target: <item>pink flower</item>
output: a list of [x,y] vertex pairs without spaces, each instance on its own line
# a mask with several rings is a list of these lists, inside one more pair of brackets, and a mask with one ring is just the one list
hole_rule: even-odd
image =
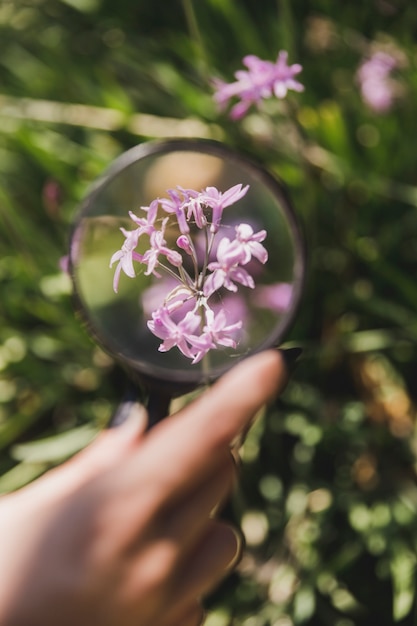
[[236,332],[242,328],[242,320],[238,321],[232,324],[227,325],[227,321],[225,311],[221,308],[217,314],[206,305],[204,311],[205,312],[206,322],[202,333],[197,342],[193,339],[193,346],[196,350],[194,355],[193,364],[198,363],[205,355],[210,350],[221,346],[226,347],[236,348],[236,342],[233,336]]
[[160,230],[154,230],[150,236],[150,248],[146,251],[141,259],[142,263],[147,265],[147,270],[145,271],[145,275],[149,275],[152,273],[159,277],[159,274],[155,273],[155,268],[159,263],[158,259],[161,254],[165,256],[171,265],[178,267],[182,264],[182,258],[180,253],[167,247],[164,235],[165,228],[168,218],[164,219]]
[[[113,254],[110,264],[118,263],[115,271],[113,285],[116,292],[122,270],[129,277],[135,277],[134,260],[146,266],[145,275],[153,275],[160,280],[144,291],[142,297],[143,315],[152,317],[147,323],[149,330],[161,340],[158,351],[166,352],[175,347],[194,364],[202,360],[209,351],[223,347],[236,348],[237,340],[242,338],[243,320],[247,314],[247,306],[241,295],[236,293],[239,285],[252,289],[256,286],[253,277],[246,267],[253,259],[256,265],[266,262],[268,254],[262,243],[266,236],[266,230],[255,232],[253,227],[246,223],[238,223],[235,228],[235,237],[232,241],[227,237],[222,237],[221,225],[224,209],[237,202],[247,193],[248,185],[237,184],[222,192],[214,187],[207,187],[200,192],[179,187],[167,191],[168,198],[156,199],[147,207],[141,207],[146,216],[138,216],[130,211],[130,217],[137,227],[134,231],[121,230],[125,238],[122,248]],[[149,239],[149,248],[142,254],[136,252],[139,240],[144,234]],[[165,238],[165,232],[168,228],[170,233],[177,231],[175,249],[171,248]],[[209,305],[208,298],[222,288],[236,295],[212,299]],[[204,243],[199,255],[197,250],[200,235]],[[159,210],[169,214],[163,219],[158,219]],[[190,257],[190,263],[183,265],[184,253]],[[165,276],[160,276],[156,270],[162,266]],[[228,232],[233,228],[229,221]]]
[[216,291],[223,287],[230,291],[237,292],[236,282],[253,289],[255,285],[252,276],[243,268],[238,265],[244,258],[242,251],[236,246],[234,241],[230,242],[228,238],[224,237],[220,242],[217,249],[217,261],[209,263],[208,268],[212,273],[206,278],[203,289],[204,295],[208,298]]
[[246,269],[240,266],[250,262],[253,256],[263,264],[267,261],[268,255],[267,251],[260,242],[264,240],[266,236],[266,231],[262,230],[255,234],[250,224],[240,224],[235,228],[236,232],[236,236],[235,240],[231,241],[226,237],[222,238],[217,249],[217,261],[208,264],[208,268],[212,273],[206,278],[203,290],[206,297],[210,297],[214,292],[223,287],[230,291],[236,292],[237,288],[235,283],[239,283],[245,286],[253,289],[255,285],[253,278]]
[[110,268],[117,260],[118,262],[114,275],[113,284],[113,288],[116,293],[118,292],[118,288],[121,271],[123,271],[128,277],[135,277],[135,271],[133,265],[134,260],[142,262],[143,258],[140,254],[135,251],[138,243],[138,240],[141,234],[141,229],[139,228],[133,231],[127,231],[121,227],[121,231],[125,237],[125,241],[122,246],[121,249],[113,254],[110,261]]
[[195,294],[187,287],[181,284],[173,277],[168,275],[163,277],[146,289],[144,291],[141,298],[144,315],[150,318],[153,312],[162,307],[166,308],[172,320],[177,323],[184,317],[186,313],[195,309],[196,301]]
[[132,220],[138,225],[141,230],[141,234],[146,234],[150,235],[155,229],[155,221],[157,216],[158,210],[159,200],[155,198],[152,202],[149,207],[141,207],[141,209],[147,213],[147,218],[140,218],[131,211],[129,211],[129,215]]
[[163,198],[159,201],[162,208],[166,213],[175,213],[178,223],[179,228],[182,234],[188,234],[190,230],[187,220],[186,209],[188,208],[190,200],[194,197],[198,196],[198,192],[190,189],[185,189],[181,187],[177,187],[177,189],[171,189],[167,190],[170,199]]
[[[227,316],[227,318],[229,323],[241,322],[243,328],[248,319],[248,306],[244,297],[239,292],[235,293],[229,292],[216,302],[213,298],[213,302],[210,305],[212,310],[216,315],[222,308]],[[236,338],[237,333],[234,333],[234,337]]]
[[110,261],[110,268],[117,261],[119,261],[115,271],[113,283],[113,289],[117,294],[121,271],[131,278],[135,277],[135,271],[133,265],[133,260],[143,262],[143,256],[135,251],[140,237],[144,234],[150,235],[156,230],[154,224],[157,214],[159,200],[154,200],[149,207],[140,207],[147,212],[147,218],[139,218],[130,210],[129,215],[133,222],[137,224],[138,228],[132,231],[128,231],[123,228],[120,229],[126,238],[120,250],[113,254]]
[[240,263],[244,265],[248,263],[252,258],[252,256],[258,259],[263,264],[265,264],[268,258],[268,252],[260,242],[264,241],[266,237],[266,231],[262,230],[254,233],[253,228],[248,224],[242,223],[235,228],[236,234],[236,238],[232,243],[241,254],[241,258]]
[[291,284],[287,283],[275,283],[268,285],[262,285],[257,287],[253,295],[253,301],[256,306],[269,309],[281,313],[286,311],[289,307],[291,303],[293,295],[293,288]]
[[204,296],[208,298],[216,291],[217,291],[223,287],[229,291],[236,292],[238,288],[235,283],[238,283],[242,285],[253,289],[255,285],[253,278],[244,268],[238,266],[234,266],[230,268],[223,268],[220,266],[214,268],[214,271],[206,279],[203,290]]
[[242,329],[242,321],[240,321],[227,325],[226,313],[223,308],[216,314],[210,309],[206,309],[206,325],[202,331],[209,334],[213,343],[217,345],[228,347],[236,348],[236,341],[234,340],[232,335],[238,330]]
[[221,193],[216,187],[207,187],[201,194],[200,201],[208,206],[212,209],[212,220],[210,230],[212,233],[216,233],[219,229],[220,224],[224,208],[225,208],[235,203],[243,197],[247,192],[249,188],[249,184],[242,188],[242,184],[238,184]]
[[396,87],[396,83],[391,77],[392,71],[397,68],[398,64],[396,59],[392,56],[384,52],[378,51],[360,65],[356,75],[363,100],[369,108],[378,113],[383,113],[389,111],[393,104],[395,96]]
[[203,229],[207,224],[207,219],[204,213],[204,210],[202,206],[201,195],[200,193],[196,198],[191,198],[187,204],[187,220],[189,221],[194,217],[194,222],[198,228]]
[[214,98],[221,108],[225,107],[229,100],[237,97],[241,100],[231,108],[231,118],[237,120],[244,116],[252,104],[258,105],[262,99],[268,98],[274,95],[282,100],[287,94],[288,90],[303,91],[304,86],[293,77],[302,70],[302,66],[298,64],[288,65],[288,52],[280,51],[275,63],[263,60],[254,55],[249,55],[243,58],[243,64],[249,69],[237,71],[235,75],[237,81],[229,84],[219,80],[215,81],[216,92]]
[[288,59],[288,53],[285,51],[280,51],[277,58],[274,69],[274,74],[272,84],[272,90],[277,98],[284,98],[289,90],[300,92],[304,90],[304,86],[296,80],[295,81],[294,76],[302,71],[302,66],[299,64],[294,64],[289,67],[287,63]]
[[62,272],[66,274],[70,274],[70,259],[69,255],[63,255],[59,260],[59,267]]
[[190,242],[189,236],[185,235],[181,235],[177,238],[176,242],[177,246],[185,251],[188,255],[192,256],[193,254],[193,248]]
[[148,327],[154,335],[163,340],[159,347],[159,352],[166,352],[176,346],[185,356],[194,360],[200,353],[208,350],[214,347],[212,342],[208,341],[207,337],[200,337],[194,334],[201,326],[202,322],[201,317],[192,311],[188,312],[178,324],[173,321],[166,307],[162,307],[152,314],[152,319],[147,322]]

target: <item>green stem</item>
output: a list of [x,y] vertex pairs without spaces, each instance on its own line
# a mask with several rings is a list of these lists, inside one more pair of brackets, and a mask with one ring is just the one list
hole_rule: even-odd
[[[202,359],[201,362],[203,381],[207,385],[209,381],[210,367],[210,357],[208,351]],[[201,323],[201,333],[203,330],[204,325],[207,321],[205,313],[205,306],[199,306],[202,310]],[[203,319],[205,320],[203,323]]]
[[202,289],[207,271],[208,263],[215,236],[215,232],[210,234],[210,239],[209,241],[207,227],[204,231],[206,244],[206,250],[203,268],[201,272],[198,287],[200,289]]
[[203,378],[203,382],[207,385],[209,381],[210,367],[210,357],[209,353],[206,353],[202,359],[201,362]]
[[195,287],[194,283],[186,270],[181,266],[179,266],[178,270],[183,283],[190,287],[192,289],[196,288]]
[[183,9],[187,23],[191,38],[194,42],[199,58],[199,66],[202,78],[206,83],[210,84],[211,78],[207,54],[206,50],[197,19],[192,0],[182,0]]
[[187,235],[192,254],[191,255],[193,264],[195,279],[195,287],[198,287],[198,283],[199,273],[198,267],[197,256],[194,244],[191,236]]
[[158,261],[158,266],[179,282],[183,284],[187,284],[187,286],[193,285],[192,281],[188,274],[181,266],[178,268],[179,272],[180,275],[176,274],[173,270],[164,264]]

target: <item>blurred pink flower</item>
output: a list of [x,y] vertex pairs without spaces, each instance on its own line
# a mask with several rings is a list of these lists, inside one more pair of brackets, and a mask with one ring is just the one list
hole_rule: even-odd
[[69,274],[70,272],[70,264],[69,266],[70,260],[69,255],[63,255],[59,260],[59,269],[64,273]]
[[293,288],[291,284],[287,283],[275,283],[268,285],[261,285],[257,287],[253,295],[253,300],[255,305],[262,308],[266,308],[279,313],[285,312],[290,306],[293,294]]
[[398,66],[397,60],[392,56],[385,52],[377,51],[371,57],[362,62],[357,72],[356,76],[362,97],[366,105],[375,112],[380,113],[388,112],[391,108],[394,101],[396,89],[396,82],[391,78],[391,74]]
[[146,317],[150,317],[152,313],[159,308],[162,307],[168,295],[178,286],[178,282],[174,277],[168,276],[164,276],[144,290],[141,296],[141,302],[144,313]]
[[229,83],[216,79],[214,83],[216,91],[213,97],[222,110],[231,99],[238,98],[239,102],[232,107],[230,114],[231,118],[235,120],[242,118],[251,106],[259,104],[262,100],[274,96],[280,99],[284,98],[289,90],[300,92],[304,90],[304,86],[294,78],[302,70],[302,66],[298,64],[288,65],[288,53],[280,50],[276,62],[262,60],[254,55],[249,55],[243,58],[243,63],[248,69],[235,72],[236,82]]
[[216,314],[223,309],[227,317],[228,324],[234,324],[236,321],[241,323],[240,329],[236,329],[231,335],[236,341],[241,334],[240,330],[246,325],[249,315],[248,305],[245,298],[241,294],[241,292],[229,292],[221,297],[218,301],[214,301],[211,305],[212,310]]
[[56,219],[59,215],[60,210],[63,198],[63,191],[61,186],[55,179],[46,181],[42,190],[42,197],[44,206],[46,210],[50,217]]

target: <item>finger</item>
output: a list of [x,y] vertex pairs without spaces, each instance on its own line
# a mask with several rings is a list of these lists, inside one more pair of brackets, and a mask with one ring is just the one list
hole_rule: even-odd
[[186,553],[188,547],[193,546],[207,527],[208,521],[220,503],[224,502],[231,491],[235,481],[235,465],[230,454],[226,454],[223,466],[216,468],[206,481],[199,484],[197,488],[190,492],[182,499],[176,499],[169,509],[169,502],[166,510],[162,512],[160,517],[165,523],[166,533],[172,540],[180,543],[182,553]]
[[135,447],[142,438],[146,430],[148,421],[148,415],[146,410],[143,405],[136,403],[131,408],[128,418],[119,426],[102,431],[94,442],[78,455],[72,459],[73,461],[88,467],[90,471],[94,468],[101,470],[104,466],[107,466],[118,460]]
[[219,456],[224,455],[224,451],[242,430],[246,428],[256,412],[284,386],[287,377],[284,363],[279,351],[268,351],[250,358],[235,367],[222,377],[217,383],[179,413],[157,425],[144,440],[140,456],[137,460],[138,467],[130,470],[131,476],[138,476],[142,466],[146,468],[147,474],[155,481],[154,485],[161,485],[160,495],[165,499],[166,493],[196,485],[219,461]]
[[108,478],[108,489],[118,501],[117,511],[127,521],[143,517],[143,510],[147,511],[147,519],[161,520],[160,511],[166,510],[166,502],[170,506],[180,501],[206,481],[212,472],[223,464],[225,454],[229,452],[230,443],[247,426],[258,409],[284,386],[287,377],[284,363],[279,351],[267,351],[246,360],[231,370],[196,401],[177,414],[161,422],[143,438],[137,453],[126,459]]
[[91,443],[83,450],[62,465],[50,471],[44,476],[28,486],[25,490],[36,490],[36,497],[51,500],[58,496],[62,498],[99,474],[103,471],[110,468],[125,458],[128,453],[133,451],[145,433],[147,422],[147,413],[142,405],[136,404],[133,408],[126,422],[120,427],[104,431]]
[[[168,491],[165,496],[165,500],[159,504],[159,495],[152,497],[155,490],[151,490],[151,497],[147,496],[146,486],[139,488],[142,519],[146,511],[145,521],[148,526],[147,533],[148,542],[158,545],[162,536],[165,543],[169,545],[169,550],[163,553],[166,561],[170,563],[172,568],[192,551],[205,532],[220,503],[225,501],[230,492],[235,481],[235,465],[229,452],[225,452],[223,464],[214,468],[212,472],[205,481],[201,481],[196,487],[179,497],[178,493],[172,494]],[[140,519],[137,511],[140,505],[133,503],[134,495],[130,498],[123,497],[120,505],[112,508],[112,515],[117,515],[123,521],[114,522],[129,529],[123,534],[129,537],[129,549],[132,554],[140,552],[143,542],[143,535],[138,530],[135,520]],[[156,560],[162,560],[161,552]]]
[[[247,359],[233,368],[221,378],[204,394],[174,417],[177,423],[181,423],[187,427],[187,436],[183,436],[182,445],[185,447],[197,437],[207,447],[228,444],[246,427],[256,412],[263,404],[271,399],[285,385],[287,376],[285,366],[281,354],[277,351],[267,351]],[[174,428],[173,418],[170,426]]]
[[191,606],[187,606],[184,610],[172,612],[166,620],[161,623],[158,622],[158,626],[202,626],[205,616],[205,611],[199,602],[193,602]]
[[229,524],[215,520],[212,520],[205,534],[195,548],[192,554],[188,556],[188,560],[178,570],[172,590],[173,597],[189,604],[193,599],[204,597],[230,572],[240,559],[243,541],[237,530]]

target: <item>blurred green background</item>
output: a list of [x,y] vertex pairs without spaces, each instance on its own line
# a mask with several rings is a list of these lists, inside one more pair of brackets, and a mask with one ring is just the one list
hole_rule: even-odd
[[[248,544],[240,567],[209,600],[207,626],[290,626],[294,624],[341,626],[417,624],[415,585],[417,538],[416,435],[417,313],[417,182],[415,148],[417,93],[417,7],[407,0],[372,0],[344,3],[327,0],[173,0],[162,4],[141,0],[0,0],[0,492],[16,489],[82,448],[108,420],[123,391],[124,377],[109,357],[94,345],[73,312],[69,279],[60,269],[77,204],[92,182],[120,152],[148,139],[178,136],[199,136],[217,138],[258,160],[284,181],[306,232],[309,251],[309,276],[304,302],[287,342],[304,347],[304,354],[283,397],[257,423],[243,447],[242,484],[229,512],[242,526]],[[288,49],[290,63],[301,62],[304,91],[282,101],[270,100],[239,122],[232,122],[213,102],[212,77],[230,81],[247,53],[274,60],[280,49]],[[378,49],[396,57],[396,69],[391,78],[395,97],[390,109],[379,114],[362,100],[356,73],[362,61]]]

